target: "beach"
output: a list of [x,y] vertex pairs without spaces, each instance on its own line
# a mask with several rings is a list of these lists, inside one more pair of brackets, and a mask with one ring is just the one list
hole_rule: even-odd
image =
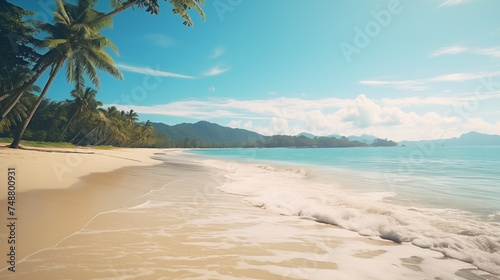
[[[399,243],[373,236],[362,236],[356,232],[286,213],[279,214],[254,203],[245,195],[230,193],[235,184],[263,184],[271,188],[276,184],[302,178],[303,173],[284,168],[278,172],[255,165],[229,161],[200,158],[179,150],[131,149],[93,150],[86,149],[64,150],[67,152],[0,149],[2,173],[6,173],[8,167],[16,167],[18,186],[16,197],[16,259],[15,272],[9,271],[7,261],[2,261],[0,275],[2,279],[499,279],[494,275],[478,269],[472,264],[445,257],[442,253],[417,247],[405,242]],[[6,193],[2,195],[0,219],[4,223],[8,222]],[[4,226],[1,232],[1,254],[7,259],[7,233]],[[7,178],[2,174],[2,186],[6,186]]]

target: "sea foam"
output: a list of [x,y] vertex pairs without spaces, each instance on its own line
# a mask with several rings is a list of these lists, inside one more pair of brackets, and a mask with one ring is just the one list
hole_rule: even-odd
[[[374,192],[366,193],[348,188],[335,181],[316,181],[309,178],[310,170],[295,167],[283,168],[259,164],[232,164],[231,170],[227,170],[226,182],[218,188],[225,192],[244,196],[243,201],[251,205],[262,208],[280,215],[297,216],[336,226],[356,232],[364,236],[376,236],[399,243],[407,242],[419,247],[438,251],[449,257],[472,264],[485,271],[495,274],[500,274],[500,224],[482,220],[475,215],[462,210],[424,207],[403,204],[389,198],[395,194],[384,192]],[[210,160],[210,165],[214,166],[214,161]],[[225,164],[218,163],[219,168]]]

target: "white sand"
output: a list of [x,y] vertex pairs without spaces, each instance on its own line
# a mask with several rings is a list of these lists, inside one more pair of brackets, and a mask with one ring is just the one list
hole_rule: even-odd
[[[13,149],[2,147],[0,150],[0,179],[0,185],[4,186],[7,182],[6,172],[8,167],[15,167],[17,174],[17,192],[24,192],[32,190],[69,188],[75,185],[81,177],[93,173],[107,172],[127,166],[143,166],[161,163],[159,161],[152,159],[153,154],[163,152],[159,149],[112,149],[108,150],[84,148],[76,149],[67,149],[59,148],[55,149],[37,148],[35,150]],[[0,200],[7,198],[7,191],[0,191]]]

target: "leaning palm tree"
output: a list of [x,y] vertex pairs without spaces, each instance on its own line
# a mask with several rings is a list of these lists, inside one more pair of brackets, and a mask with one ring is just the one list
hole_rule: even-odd
[[139,115],[135,111],[131,109],[131,110],[127,112],[123,112],[124,114],[123,119],[127,122],[132,125],[139,119]]
[[[57,52],[53,52],[49,51],[38,59],[37,63],[32,69],[34,74],[25,80],[23,84],[15,88],[8,91],[4,91],[0,96],[0,101],[8,104],[0,113],[0,119],[5,118],[6,116],[25,92],[36,83],[43,73],[52,67],[55,56],[58,56]],[[112,16],[134,6],[141,8],[145,8],[147,12],[158,15],[160,11],[159,0],[110,0],[112,11],[108,13],[100,13],[87,24],[94,25],[102,24],[110,21]],[[193,26],[193,22],[188,12],[193,7],[201,16],[204,21],[205,19],[204,12],[200,5],[205,5],[205,0],[168,0],[173,7],[172,11],[184,19],[183,24],[187,26]],[[78,6],[89,7],[94,7],[99,0],[78,0]],[[9,100],[5,99],[12,98]]]
[[73,110],[73,114],[60,134],[57,139],[60,139],[61,137],[66,131],[73,122],[74,121],[78,122],[79,119],[90,117],[90,114],[98,108],[103,103],[95,99],[97,92],[94,88],[87,87],[84,92],[76,89],[71,91],[71,96],[75,99],[66,101],[70,103],[69,104],[70,110]]
[[111,26],[111,17],[107,20],[94,23],[91,22],[104,14],[94,10],[94,1],[79,1],[77,5],[62,2],[62,0],[56,0],[57,4],[56,10],[54,13],[55,24],[51,24],[43,22],[36,22],[37,27],[50,35],[43,41],[42,45],[49,48],[48,53],[52,53],[50,61],[52,68],[50,72],[49,78],[38,99],[32,108],[19,131],[15,136],[11,148],[17,148],[26,129],[37,108],[44,98],[54,79],[65,62],[66,64],[66,74],[67,80],[75,85],[75,89],[84,91],[85,86],[85,77],[88,77],[93,84],[100,88],[100,81],[95,68],[108,73],[117,78],[123,78],[122,74],[114,65],[114,61],[106,52],[103,48],[109,46],[118,54],[116,46],[108,39],[99,33],[101,29]]
[[[27,116],[28,109],[33,102],[34,102],[33,97],[35,97],[32,93],[36,92],[40,92],[42,90],[37,86],[34,85],[27,89],[28,95],[23,96],[23,97],[16,100],[12,100],[8,99],[6,100],[13,102],[11,113],[5,118],[0,119],[0,132],[8,131],[12,127],[20,125]],[[31,73],[27,68],[23,67],[18,67],[4,72],[0,77],[0,90],[6,91],[16,87],[26,79]],[[4,109],[6,103],[2,103],[0,106],[0,110]]]

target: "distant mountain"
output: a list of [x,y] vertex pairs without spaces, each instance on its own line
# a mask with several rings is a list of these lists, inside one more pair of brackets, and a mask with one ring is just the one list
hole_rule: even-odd
[[297,137],[304,136],[310,139],[314,139],[316,136],[310,133],[303,132],[299,134],[298,133]]
[[[364,147],[371,146],[367,143],[356,140],[352,141],[345,137],[317,137],[308,133],[302,133],[296,136],[282,135],[264,136],[255,132],[242,129],[235,129],[204,121],[201,121],[193,124],[189,123],[184,123],[171,126],[163,123],[153,123],[153,127],[158,134],[168,136],[163,138],[161,145],[167,147],[196,148],[200,147],[207,148],[218,148],[241,147],[256,148],[254,147],[267,148],[282,147],[319,148],[356,147]],[[379,139],[380,141],[377,146],[391,146],[392,141]],[[375,139],[377,138],[364,135],[356,138],[361,140],[370,139]]]
[[412,146],[431,144],[448,146],[500,146],[500,135],[494,135],[484,134],[476,132],[470,132],[460,136],[459,138],[453,137],[455,138],[433,140],[411,141],[403,141],[399,142],[399,145]]
[[343,137],[340,135],[334,134],[330,134],[332,135],[328,135],[325,137],[333,137],[339,139]]
[[193,124],[189,123],[184,123],[171,126],[163,123],[153,123],[153,126],[156,131],[167,136],[174,141],[183,141],[187,138],[192,139],[196,139],[201,142],[221,144],[224,143],[246,143],[253,142],[264,139],[264,136],[257,133],[242,129],[237,129],[220,126],[220,125],[204,121],[201,121]]

